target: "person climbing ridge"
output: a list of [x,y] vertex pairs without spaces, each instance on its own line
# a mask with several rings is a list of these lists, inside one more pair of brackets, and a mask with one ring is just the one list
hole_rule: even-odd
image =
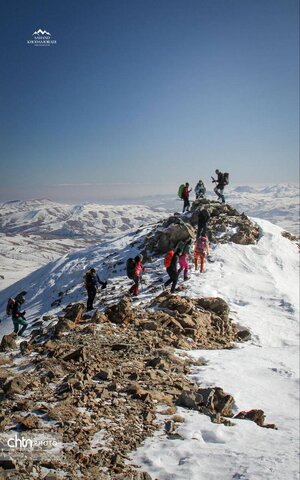
[[139,254],[141,255],[137,255],[134,259],[131,258],[127,260],[127,266],[126,264],[128,278],[129,278],[134,281],[133,285],[131,286],[129,290],[129,294],[133,296],[137,296],[139,292],[139,285],[141,284],[141,280],[142,274],[145,270],[145,268],[142,264],[143,260],[143,255]]
[[[28,323],[26,319],[25,318],[25,310],[21,312],[21,306],[25,301],[25,295],[28,293],[25,291],[20,292],[11,303],[11,314],[14,327],[14,333],[18,335],[18,336],[22,336],[28,325]],[[21,327],[19,331],[19,329],[20,325]]]
[[178,280],[178,265],[179,257],[182,252],[182,250],[178,248],[175,251],[171,250],[166,254],[164,262],[169,278],[164,284],[165,287],[167,287],[172,283],[171,289],[171,293],[174,293]]
[[197,271],[198,267],[198,263],[200,263],[200,272],[203,273],[204,271],[204,266],[205,258],[209,253],[209,241],[207,235],[204,235],[199,238],[197,238],[194,247],[194,259],[195,271]]
[[195,192],[196,200],[200,198],[204,198],[206,193],[206,188],[203,181],[200,179],[197,184],[194,190]]
[[192,190],[193,189],[189,189],[189,184],[187,181],[183,189],[182,194],[182,198],[184,203],[183,204],[183,214],[186,210],[188,213],[190,206],[189,195]]
[[97,291],[98,285],[101,285],[101,289],[105,289],[107,285],[107,282],[102,282],[96,272],[95,268],[91,268],[85,273],[84,278],[84,282],[88,297],[87,300],[87,306],[86,310],[89,311],[93,309],[93,304]]
[[217,175],[217,179],[212,178],[212,183],[217,183],[216,188],[215,186],[214,191],[218,197],[218,199],[221,199],[222,203],[225,203],[224,191],[224,187],[229,184],[229,174],[227,173],[223,173],[216,169],[215,172]]
[[207,225],[210,218],[210,215],[206,208],[202,205],[199,209],[198,217],[198,221],[196,238],[198,238],[202,235],[206,235],[207,229]]
[[182,248],[182,252],[179,257],[179,265],[180,267],[178,271],[178,277],[183,270],[184,280],[186,282],[189,278],[189,258],[191,251],[190,252],[191,248],[192,239],[190,239],[186,242],[185,242]]

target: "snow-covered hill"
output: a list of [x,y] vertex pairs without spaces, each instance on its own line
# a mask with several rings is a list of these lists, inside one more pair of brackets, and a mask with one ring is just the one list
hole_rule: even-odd
[[32,234],[42,236],[47,239],[60,238],[102,239],[104,235],[112,235],[127,231],[138,226],[143,223],[147,223],[156,221],[166,214],[161,209],[151,208],[146,206],[134,205],[108,205],[88,204],[70,205],[57,203],[44,199],[39,200],[21,201],[6,202],[0,206],[0,232],[8,234]]
[[227,200],[231,205],[240,211],[244,211],[249,216],[253,216],[268,220],[294,234],[299,236],[299,189],[298,185],[284,184],[258,188],[243,186],[237,187],[233,189],[228,189]]
[[[178,438],[169,438],[159,433],[150,439],[133,454],[133,459],[151,474],[152,478],[182,480],[205,480],[241,478],[266,479],[297,478],[298,467],[297,456],[299,433],[298,404],[299,396],[299,302],[298,247],[280,234],[282,230],[267,221],[256,219],[261,229],[261,238],[257,244],[244,246],[233,244],[218,245],[213,248],[211,262],[207,264],[207,271],[203,274],[192,271],[186,294],[193,296],[219,296],[228,302],[234,322],[251,329],[252,340],[231,350],[195,351],[191,353],[192,358],[204,357],[209,365],[193,368],[192,378],[203,386],[219,385],[235,397],[235,411],[263,408],[269,421],[277,424],[278,430],[263,429],[251,422],[243,420],[234,420],[234,427],[211,423],[209,418],[196,412],[183,409],[179,410],[185,421],[178,429]],[[26,310],[31,321],[43,314],[58,311],[67,303],[85,299],[85,292],[82,285],[82,274],[88,266],[94,265],[103,279],[109,278],[108,293],[123,295],[130,283],[125,276],[124,267],[126,258],[136,253],[140,243],[150,227],[144,227],[135,233],[125,234],[110,241],[99,243],[88,249],[64,256],[33,273],[7,289],[1,294],[1,310],[2,316],[6,298],[24,289],[28,292]],[[147,286],[157,280],[157,271],[163,272],[162,259],[158,258],[150,264],[139,302],[152,298]],[[12,330],[8,319],[1,324],[2,333]],[[61,299],[61,304],[52,309],[51,302]]]
[[147,206],[131,205],[122,205],[118,206],[89,204],[77,205],[68,205],[56,203],[43,199],[42,200],[18,201],[3,203],[0,207],[0,290],[10,285],[51,261],[66,253],[72,252],[85,247],[93,242],[110,238],[123,232],[132,230],[142,224],[154,222],[166,217],[166,211],[161,208],[151,208]]

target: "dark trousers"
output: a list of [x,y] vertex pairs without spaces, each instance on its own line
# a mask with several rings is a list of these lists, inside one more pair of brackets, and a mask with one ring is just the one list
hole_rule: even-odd
[[202,236],[206,235],[207,231],[207,222],[203,221],[199,222],[198,221],[197,236],[196,238],[200,238],[198,237]]
[[133,277],[134,283],[129,290],[129,293],[133,295],[133,296],[137,296],[138,295],[139,283],[140,279],[139,276],[135,276],[134,279]]
[[189,199],[188,198],[183,200],[184,201],[183,206],[183,214],[185,211],[189,211],[190,205]]
[[93,308],[93,303],[97,292],[97,288],[94,286],[87,288],[88,299],[87,300],[87,311],[92,310]]
[[178,280],[178,272],[173,270],[170,270],[170,268],[167,268],[167,272],[170,278],[165,282],[165,287],[169,286],[172,282],[171,290],[171,293],[174,293]]

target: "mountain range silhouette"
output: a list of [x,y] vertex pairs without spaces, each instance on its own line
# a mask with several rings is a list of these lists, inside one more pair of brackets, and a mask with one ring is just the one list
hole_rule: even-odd
[[44,31],[40,29],[36,31],[31,35],[47,35],[51,36],[51,34],[45,30],[46,31]]

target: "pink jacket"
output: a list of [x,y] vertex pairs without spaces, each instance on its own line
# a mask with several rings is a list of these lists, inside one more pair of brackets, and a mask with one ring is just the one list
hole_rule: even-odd
[[179,258],[179,262],[180,268],[184,269],[188,269],[189,268],[188,259],[188,255],[184,253],[182,254],[181,254]]
[[135,269],[135,276],[140,276],[143,271],[144,271],[144,267],[142,265],[140,261],[139,260],[136,264]]

